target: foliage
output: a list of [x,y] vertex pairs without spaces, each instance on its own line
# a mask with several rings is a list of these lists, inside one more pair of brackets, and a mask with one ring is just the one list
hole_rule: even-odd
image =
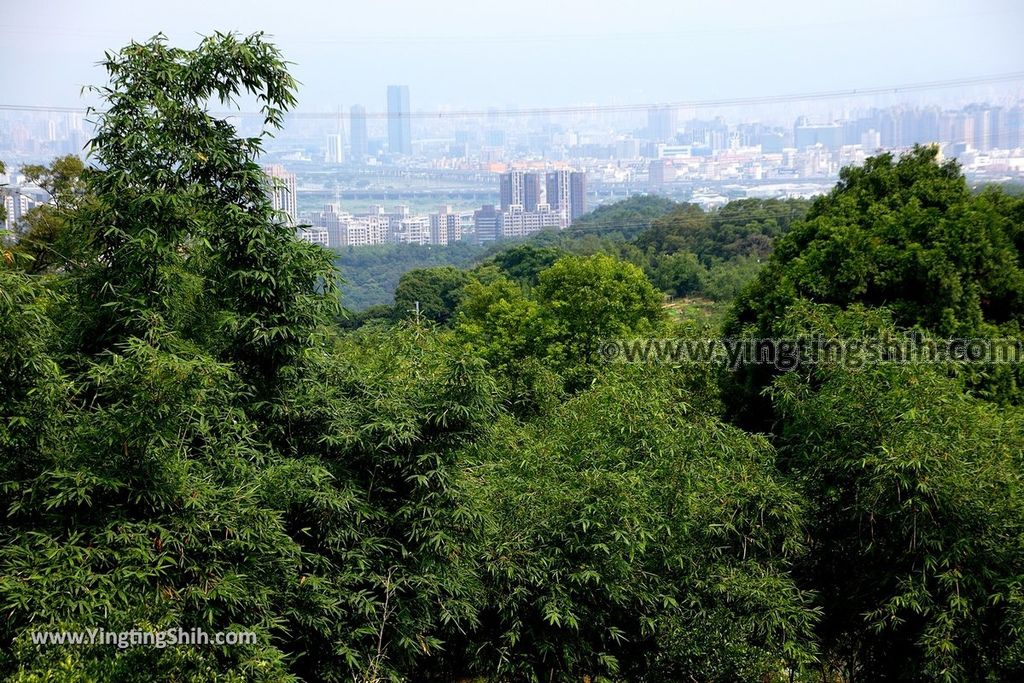
[[939,164],[935,148],[918,148],[896,160],[888,153],[869,159],[863,168],[844,168],[837,188],[815,201],[809,215],[778,243],[769,268],[763,274],[756,289],[739,304],[737,315],[739,323],[752,323],[764,332],[796,298],[846,306],[854,302],[891,308],[900,327],[919,325],[944,336],[975,334],[983,324],[1000,325],[1018,321],[1024,311],[1024,275],[1019,258],[1024,241],[1020,220],[1024,209],[1019,201],[994,190],[972,196],[954,160]]
[[467,492],[486,513],[484,569],[489,605],[467,649],[478,674],[504,680],[565,681],[607,676],[615,680],[757,680],[814,657],[807,635],[814,618],[804,595],[787,576],[786,567],[800,552],[800,498],[773,474],[768,443],[695,412],[671,374],[628,371],[603,376],[593,389],[577,396],[543,418],[524,427],[508,419],[498,422],[488,438],[472,446]]
[[567,234],[573,239],[582,234],[599,234],[607,238],[629,240],[646,228],[655,220],[673,211],[679,205],[670,199],[656,195],[633,195],[623,200],[607,205],[599,206],[589,213],[574,220]]
[[35,274],[54,271],[82,261],[93,256],[90,236],[79,233],[73,233],[69,226],[69,219],[88,199],[86,195],[86,168],[81,159],[71,154],[54,160],[49,166],[37,165],[25,165],[21,170],[27,182],[36,184],[48,193],[50,201],[32,207],[22,218],[21,224],[16,227],[16,239],[15,251],[19,256],[19,265],[28,272]]
[[655,332],[663,321],[660,296],[637,267],[605,255],[589,257],[566,257],[541,273],[536,295],[549,327],[549,354],[567,363],[588,363],[595,360],[599,345],[603,341],[632,334],[639,335]]
[[[685,363],[607,364],[597,351],[606,339],[675,335],[693,341],[715,334],[711,314],[667,316],[660,291],[725,300],[740,295],[729,332],[853,339],[899,333],[1019,335],[1024,201],[996,190],[968,191],[957,168],[922,149],[843,171],[842,182],[803,218],[803,202],[749,200],[712,213],[651,198],[632,198],[582,219],[596,229],[542,234],[521,245],[383,248],[337,257],[397,287],[396,302],[347,317],[339,306],[335,254],[299,241],[272,209],[256,158],[294,100],[295,84],[279,54],[263,37],[216,34],[192,50],[169,47],[161,36],[108,55],[93,168],[67,157],[26,171],[50,191],[53,202],[30,216],[19,241],[4,245],[0,287],[0,678],[18,681],[366,681],[440,680],[549,681],[1017,680],[1024,660],[1024,422],[1016,401],[1018,367],[960,363],[942,366],[801,364],[785,375],[748,368],[720,391],[718,368]],[[257,641],[243,646],[138,648],[36,646],[34,631],[191,629],[253,631]],[[251,96],[262,103],[266,131],[248,139],[206,108]],[[760,416],[760,435],[722,421],[727,399]],[[423,317],[395,316],[419,300]]]
[[709,213],[692,204],[681,205],[671,213],[653,222],[650,228],[637,238],[639,248],[661,253],[673,253],[677,251],[688,251],[698,254],[704,263],[708,265],[717,259],[726,260],[740,256],[765,257],[771,253],[773,241],[788,231],[792,224],[802,219],[808,210],[808,201],[799,199],[743,199],[730,202],[720,209]]
[[345,279],[342,285],[342,299],[346,307],[352,311],[360,311],[374,305],[389,305],[393,303],[394,293],[403,274],[413,269],[446,266],[466,269],[492,248],[465,241],[443,246],[426,246],[411,244],[393,244],[365,247],[351,247],[335,252],[335,265]]
[[400,318],[411,318],[419,310],[419,315],[430,321],[444,324],[452,317],[461,297],[462,288],[468,283],[470,278],[465,272],[450,266],[410,270],[403,274],[395,291],[395,315]]
[[[1016,410],[994,411],[989,403],[967,396],[959,383],[921,365],[881,364],[858,369],[843,363],[824,363],[779,377],[770,391],[781,421],[780,439],[783,465],[800,481],[809,498],[811,551],[805,556],[807,587],[818,592],[823,609],[822,641],[845,680],[1013,680],[1023,675],[1020,653],[1024,651],[1024,460],[1024,417]],[[791,330],[853,338],[894,331],[886,315],[855,307],[846,313],[818,305],[795,310],[784,324]]]
[[484,265],[494,265],[509,278],[521,284],[533,287],[538,283],[540,272],[550,267],[560,258],[567,253],[557,247],[538,247],[531,243],[522,243],[503,249],[486,261]]

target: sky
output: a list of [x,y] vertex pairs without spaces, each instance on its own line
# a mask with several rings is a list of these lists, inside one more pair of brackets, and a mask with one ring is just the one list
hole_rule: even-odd
[[187,48],[212,31],[267,32],[282,50],[300,84],[298,111],[326,111],[359,103],[372,112],[383,110],[387,84],[409,84],[413,109],[424,110],[679,102],[878,87],[1024,71],[1024,3],[1020,0],[618,0],[495,0],[455,1],[205,0],[43,0],[37,5],[18,3],[18,11],[0,13],[1,105],[82,106],[81,86],[106,82],[97,62],[105,52],[163,31],[173,43]]

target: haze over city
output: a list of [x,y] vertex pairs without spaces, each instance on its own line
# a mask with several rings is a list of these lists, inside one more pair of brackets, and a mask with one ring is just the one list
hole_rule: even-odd
[[68,106],[80,105],[79,87],[103,82],[103,71],[95,66],[107,49],[164,32],[173,44],[190,45],[198,35],[216,31],[267,31],[293,65],[292,72],[301,83],[298,110],[329,110],[337,106],[363,102],[372,111],[383,108],[383,86],[388,83],[409,84],[416,108],[429,109],[672,102],[860,88],[950,79],[1013,71],[1021,66],[1024,50],[1018,34],[1024,22],[1024,6],[1014,0],[893,1],[869,0],[852,4],[819,0],[692,2],[657,1],[626,5],[608,0],[563,3],[535,0],[506,3],[415,2],[341,3],[318,0],[303,2],[138,2],[115,0],[98,4],[55,0],[37,12],[8,13],[0,25],[0,57],[5,65],[24,65],[20,71],[7,70],[9,103]]

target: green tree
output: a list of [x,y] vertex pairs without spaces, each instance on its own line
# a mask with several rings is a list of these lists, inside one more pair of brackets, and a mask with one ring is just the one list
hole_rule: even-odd
[[1019,201],[995,191],[972,195],[955,161],[938,162],[936,149],[919,147],[896,160],[890,153],[871,158],[863,167],[844,168],[834,191],[816,200],[807,216],[777,244],[770,266],[736,311],[739,324],[752,323],[765,332],[797,297],[846,306],[854,302],[891,308],[900,327],[921,326],[942,335],[971,335],[984,323],[995,325],[1019,321],[1024,310],[1024,274],[1020,262]]
[[[790,309],[804,301],[833,304],[843,308],[860,305],[891,310],[897,328],[917,328],[944,337],[1020,337],[1024,310],[1024,271],[1020,257],[1024,243],[1021,231],[1024,203],[995,189],[972,195],[955,161],[939,162],[935,147],[918,147],[897,159],[888,153],[870,159],[861,167],[843,168],[835,190],[815,200],[809,213],[778,241],[769,264],[736,303],[725,333],[768,338],[779,336],[778,326]],[[1000,403],[1019,403],[1022,399],[1020,366],[978,366],[970,370],[969,386],[976,394]],[[743,390],[731,390],[742,418],[763,429],[771,419],[771,407],[760,397],[772,373],[756,368],[746,370],[737,378]]]
[[696,204],[681,204],[669,214],[654,221],[649,228],[639,235],[636,240],[637,246],[642,249],[665,254],[687,249],[692,240],[691,236],[704,233],[710,228],[710,216]]
[[672,371],[619,367],[606,372],[588,389],[540,419],[523,426],[511,419],[498,420],[488,436],[471,447],[467,493],[485,513],[484,576],[489,608],[464,648],[476,674],[497,680],[566,681],[604,677],[614,680],[758,680],[814,660],[810,631],[814,614],[786,571],[801,551],[801,498],[772,472],[772,448],[762,439],[747,435],[696,411]]
[[27,165],[21,168],[27,181],[36,184],[48,193],[50,201],[32,207],[22,218],[21,225],[16,226],[17,250],[22,256],[19,263],[29,272],[35,274],[67,268],[95,256],[92,247],[93,236],[72,231],[68,219],[88,198],[86,194],[86,169],[81,159],[73,155],[56,158],[49,166],[39,165]]
[[244,39],[217,33],[192,50],[168,47],[162,35],[105,58],[112,85],[96,90],[106,104],[90,149],[103,172],[89,175],[88,191],[96,200],[77,215],[83,226],[106,226],[96,237],[100,257],[73,273],[73,289],[89,296],[75,298],[81,342],[93,350],[109,349],[133,335],[155,343],[168,330],[214,347],[219,358],[231,362],[261,399],[270,395],[283,367],[296,357],[312,330],[330,317],[337,303],[332,297],[335,276],[327,251],[295,241],[292,229],[275,216],[266,192],[268,181],[256,160],[261,151],[263,135],[242,139],[228,122],[210,115],[206,107],[211,98],[229,106],[239,95],[250,94],[262,100],[265,134],[280,126],[285,111],[293,104],[295,83],[276,49],[257,34]]
[[[1021,677],[1024,648],[1024,459],[1024,416],[1016,409],[993,410],[992,404],[967,396],[961,383],[928,366],[887,363],[856,367],[854,357],[806,367],[778,378],[770,390],[780,421],[782,465],[800,483],[810,502],[808,523],[811,551],[805,558],[805,587],[818,593],[824,616],[820,632],[835,672],[847,680],[944,681],[1011,680]],[[841,338],[874,337],[895,331],[886,312],[853,306],[845,312],[823,305],[796,307],[784,323],[788,334],[812,333]]]
[[447,323],[453,316],[461,298],[463,288],[471,279],[465,272],[450,266],[435,267],[410,270],[402,275],[395,291],[395,316],[401,319],[412,319],[417,313],[425,319],[441,324]]
[[692,295],[701,290],[706,276],[705,270],[694,254],[686,252],[677,252],[672,254],[659,257],[651,275],[652,282],[662,291],[678,296]]
[[483,357],[492,372],[502,384],[510,406],[518,415],[530,414],[551,408],[561,396],[561,381],[555,372],[544,362],[547,352],[545,341],[549,336],[537,302],[527,297],[521,286],[501,275],[484,282],[476,279],[468,284],[458,314],[456,329],[457,337],[469,352]]
[[701,229],[679,235],[685,248],[700,255],[704,262],[709,263],[716,259],[728,260],[738,257],[766,258],[772,252],[774,241],[786,233],[794,223],[803,219],[810,207],[810,202],[802,199],[742,199],[731,201],[719,209],[709,214],[709,221]]
[[537,285],[540,272],[550,267],[560,258],[567,253],[557,247],[540,247],[527,243],[514,246],[501,250],[487,261],[499,268],[507,277],[524,285],[533,286]]
[[597,255],[590,257],[565,257],[541,273],[536,297],[542,309],[548,333],[549,354],[567,364],[587,364],[596,360],[600,342],[622,336],[650,334],[658,330],[664,319],[660,296],[638,267],[606,255]]
[[618,235],[618,241],[631,239],[650,226],[652,222],[676,209],[679,205],[672,200],[658,195],[633,195],[623,200],[610,204],[599,206],[592,211],[576,219],[567,231],[562,231],[554,234],[571,240],[588,235],[598,235],[615,240]]

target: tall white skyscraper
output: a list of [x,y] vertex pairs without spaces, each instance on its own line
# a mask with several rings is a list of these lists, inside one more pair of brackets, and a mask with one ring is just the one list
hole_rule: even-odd
[[325,162],[331,164],[340,164],[343,160],[343,136],[339,133],[327,134],[327,147],[325,157]]

